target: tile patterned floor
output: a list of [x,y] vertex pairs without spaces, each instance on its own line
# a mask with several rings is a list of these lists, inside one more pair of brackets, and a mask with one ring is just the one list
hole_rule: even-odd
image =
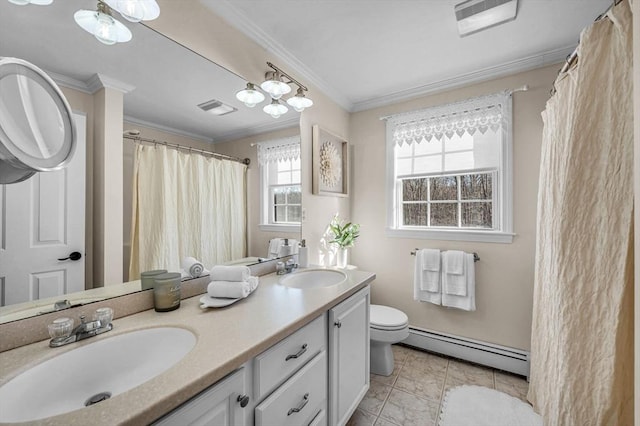
[[437,425],[442,399],[449,388],[465,384],[479,385],[495,389],[526,401],[528,385],[524,378],[501,371],[398,345],[393,345],[395,367],[392,374],[387,377],[372,374],[370,389],[349,421],[346,426],[390,426]]

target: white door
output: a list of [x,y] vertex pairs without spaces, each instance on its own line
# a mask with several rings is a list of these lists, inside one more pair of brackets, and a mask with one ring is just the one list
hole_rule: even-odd
[[[57,171],[38,173],[25,181],[14,184],[0,185],[0,307],[84,290],[85,258],[85,202],[86,116],[73,113],[78,133],[77,146],[72,160],[66,168]],[[82,254],[79,260],[58,260],[69,257],[74,251]]]

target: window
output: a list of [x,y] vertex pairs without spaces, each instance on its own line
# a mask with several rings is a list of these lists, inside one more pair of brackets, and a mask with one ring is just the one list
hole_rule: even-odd
[[394,116],[387,117],[387,164],[388,196],[388,235],[401,237],[496,242],[511,242],[513,236],[511,224],[511,96],[506,93],[498,94]]
[[299,137],[294,137],[258,143],[258,159],[261,171],[261,215],[260,226],[261,230],[281,231],[296,230],[300,227],[302,211],[300,146]]

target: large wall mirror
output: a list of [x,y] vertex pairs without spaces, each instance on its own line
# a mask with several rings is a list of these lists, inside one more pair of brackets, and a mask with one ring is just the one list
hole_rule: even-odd
[[[133,154],[137,143],[136,137],[212,151],[252,160],[247,172],[246,195],[247,239],[244,252],[238,258],[225,259],[225,263],[251,263],[270,256],[270,240],[280,237],[300,240],[299,226],[279,228],[263,224],[261,189],[262,181],[255,143],[295,137],[299,134],[299,114],[291,110],[277,120],[264,113],[261,107],[247,108],[235,98],[235,93],[246,85],[245,80],[146,26],[122,20],[134,35],[130,42],[108,46],[99,42],[73,22],[76,10],[95,8],[95,3],[87,0],[63,0],[48,6],[19,6],[0,0],[0,57],[14,57],[28,61],[45,71],[60,87],[74,111],[84,147],[75,152],[86,160],[79,172],[40,172],[20,184],[0,185],[0,199],[4,200],[0,210],[0,241],[7,242],[13,230],[6,227],[10,215],[25,216],[25,245],[34,245],[34,235],[47,221],[57,230],[78,227],[84,231],[80,249],[61,234],[42,235],[42,245],[52,249],[46,256],[63,260],[77,250],[88,260],[83,272],[60,291],[59,283],[49,294],[43,290],[47,281],[58,283],[59,268],[55,267],[40,271],[19,283],[23,290],[23,300],[9,298],[8,275],[20,267],[0,249],[0,324],[52,311],[56,301],[67,299],[72,306],[140,290],[140,281],[128,279],[132,204]],[[104,86],[123,93],[120,114],[124,133],[104,142],[122,144],[123,259],[103,266],[123,270],[123,283],[92,283],[92,271],[99,255],[94,248],[94,226],[101,209],[93,197],[96,174],[102,166],[93,145],[96,129],[109,120],[110,110],[97,106],[96,95]],[[14,205],[12,193],[19,192],[17,185],[38,186],[37,200],[30,194],[22,206]],[[220,101],[236,111],[218,116],[202,110],[199,105],[213,100]],[[64,215],[76,209],[58,204],[60,198],[73,198],[85,215],[77,220]],[[79,184],[80,196],[69,197],[69,188],[60,189],[57,185],[66,185],[70,180]],[[40,219],[32,217],[34,205],[39,209]],[[31,258],[26,257],[22,260],[28,265]]]

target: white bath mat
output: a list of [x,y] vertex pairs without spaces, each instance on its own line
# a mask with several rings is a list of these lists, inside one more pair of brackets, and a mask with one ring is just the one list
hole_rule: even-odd
[[518,399],[501,392],[481,386],[464,385],[450,389],[445,396],[440,415],[439,426],[543,426],[541,417],[533,411],[532,407]]

